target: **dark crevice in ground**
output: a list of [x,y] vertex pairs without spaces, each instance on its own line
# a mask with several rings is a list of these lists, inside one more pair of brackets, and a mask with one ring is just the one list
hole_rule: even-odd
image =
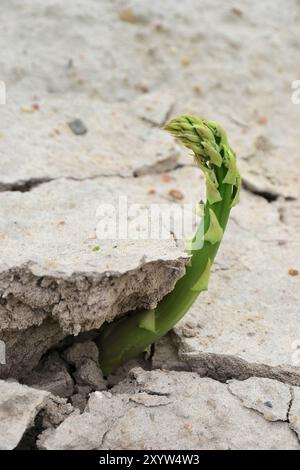
[[34,423],[31,427],[27,429],[18,445],[14,450],[38,450],[37,445],[37,441],[38,437],[42,432],[44,429],[42,423],[43,419],[42,416],[42,412],[40,412],[36,417]]
[[0,182],[0,192],[21,192],[23,193],[28,192],[37,187],[43,184],[50,182],[52,180],[49,178],[35,178],[28,180],[11,184],[1,184]]
[[268,202],[270,203],[276,201],[280,196],[280,194],[275,191],[265,190],[260,190],[255,188],[250,184],[247,181],[243,180],[243,187],[244,189],[252,194],[259,196],[263,198]]
[[89,177],[84,178],[66,177],[48,178],[32,179],[22,182],[15,183],[11,184],[0,184],[0,192],[21,192],[23,193],[28,192],[37,187],[54,181],[64,180],[69,181],[77,181],[79,182],[89,180],[94,180],[100,178],[113,178],[111,177],[120,178],[132,178],[133,175],[125,176],[118,174],[103,174]]
[[289,422],[290,420],[290,414],[294,399],[294,392],[292,387],[290,387],[290,394],[291,396],[287,411],[286,421]]
[[167,174],[171,172],[191,165],[184,165],[175,163],[173,167],[166,169],[155,169],[155,165],[146,172],[139,173],[139,169],[130,174],[124,175],[116,173],[108,174],[99,174],[89,177],[79,178],[68,176],[63,176],[55,178],[35,178],[20,182],[13,183],[9,184],[5,184],[0,182],[0,192],[23,192],[21,193],[29,192],[39,186],[55,181],[63,180],[81,182],[91,180],[96,180],[102,178],[112,178],[129,179],[141,177],[150,175]]
[[244,189],[245,190],[254,195],[264,198],[267,202],[271,203],[277,201],[278,199],[282,199],[287,202],[298,200],[294,197],[290,196],[285,196],[279,192],[278,193],[275,189],[269,190],[259,189],[254,187],[251,183],[244,179],[242,181],[242,185]]
[[237,355],[230,355],[207,352],[202,352],[199,350],[197,354],[191,354],[183,350],[181,344],[181,340],[173,330],[165,338],[163,350],[164,355],[157,356],[159,351],[157,345],[155,351],[156,357],[152,366],[152,370],[158,369],[162,369],[170,371],[185,371],[198,373],[202,377],[207,377],[219,382],[225,383],[229,380],[236,380],[243,381],[251,377],[268,378],[293,386],[300,386],[300,375],[297,367],[281,366],[272,366],[265,364],[253,363],[241,358]]

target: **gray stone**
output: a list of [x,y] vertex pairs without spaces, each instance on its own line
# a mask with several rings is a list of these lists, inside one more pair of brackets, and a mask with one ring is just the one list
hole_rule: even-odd
[[75,380],[78,385],[81,385],[91,387],[92,390],[106,390],[107,387],[106,382],[103,377],[102,373],[98,365],[94,361],[90,359],[86,359],[73,374]]
[[80,393],[76,393],[70,397],[71,402],[74,408],[78,408],[81,413],[84,411],[87,404],[88,398],[86,395]]
[[56,396],[63,397],[61,398],[70,397],[73,393],[74,387],[74,383],[65,363],[59,356],[57,352],[53,352],[44,360],[42,360],[38,367],[27,375],[23,380],[24,383],[34,388],[45,390]]
[[56,427],[64,421],[70,414],[74,412],[74,409],[71,404],[67,402],[67,399],[51,395],[48,399],[44,405],[41,413],[42,417],[42,423],[44,428]]
[[[42,449],[86,449],[141,449],[145,450],[158,449],[215,449],[219,450],[230,449],[299,449],[300,445],[295,435],[286,422],[273,423],[264,419],[260,414],[244,406],[239,399],[231,394],[226,385],[208,378],[200,378],[198,374],[186,372],[165,372],[159,371],[147,372],[136,368],[122,390],[122,383],[110,392],[96,392],[91,395],[86,411],[82,414],[72,414],[55,430],[44,433],[39,437],[38,446]],[[127,394],[128,386],[131,391]]]
[[[86,411],[81,415],[76,411],[69,417],[55,430],[48,430],[40,435],[37,444],[39,448],[44,449],[91,449],[96,449],[102,441],[109,428],[124,413],[124,401],[128,401],[127,397],[117,397],[113,401],[111,392],[95,392],[90,399]],[[79,424],[80,428],[76,428]]]
[[131,370],[131,369],[135,368],[140,367],[144,369],[149,369],[150,365],[151,365],[150,361],[146,361],[145,355],[142,354],[138,357],[130,360],[122,364],[110,374],[107,378],[107,384],[109,388],[116,385],[120,382],[125,380],[128,376]]
[[257,411],[263,414],[264,418],[270,421],[287,421],[290,404],[292,399],[291,395],[291,391],[289,386],[272,379],[260,378],[253,377],[243,381],[238,381],[234,380],[229,382],[229,389],[231,393],[239,398],[244,406]]
[[77,118],[72,121],[71,120],[68,124],[70,128],[75,135],[83,135],[87,133],[87,129],[84,123],[79,119]]
[[161,338],[155,345],[154,353],[152,357],[152,367],[155,369],[180,370],[188,370],[188,363],[185,361],[179,358],[178,351],[178,346],[174,340],[172,332]]
[[83,341],[81,342],[76,342],[68,348],[63,352],[63,357],[67,362],[73,366],[78,367],[88,359],[92,360],[97,363],[99,359],[99,351],[97,345],[92,341]]
[[49,395],[47,392],[33,389],[15,382],[7,382],[0,380],[0,450],[12,450],[17,446],[26,430],[33,425],[35,417],[46,402]]
[[88,385],[82,385],[76,384],[75,387],[75,391],[80,394],[85,396],[89,395],[92,390],[92,387]]

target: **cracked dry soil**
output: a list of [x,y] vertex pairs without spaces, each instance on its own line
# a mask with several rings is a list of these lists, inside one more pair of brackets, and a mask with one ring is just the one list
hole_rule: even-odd
[[[6,343],[6,365],[0,363],[0,449],[299,449],[300,429],[299,289],[300,251],[300,175],[299,128],[300,106],[291,102],[291,82],[300,77],[296,60],[300,43],[300,0],[236,1],[234,6],[220,0],[183,1],[176,4],[171,0],[146,2],[135,0],[88,0],[68,3],[3,0],[1,7],[6,20],[0,31],[1,79],[7,84],[7,104],[1,107],[0,140],[0,339]],[[149,204],[172,202],[179,204],[194,203],[204,196],[203,180],[186,154],[161,128],[167,118],[187,112],[214,119],[223,125],[238,156],[244,185],[239,206],[234,210],[212,273],[210,286],[172,333],[155,345],[151,358],[141,357],[125,365],[109,377],[103,377],[98,365],[97,333],[103,323],[136,308],[153,307],[172,289],[185,270],[186,256],[175,232],[165,243],[153,241],[104,241],[96,252],[97,209],[101,203],[116,203],[119,195],[126,195],[130,203]],[[80,118],[86,133],[78,136],[67,124]]]

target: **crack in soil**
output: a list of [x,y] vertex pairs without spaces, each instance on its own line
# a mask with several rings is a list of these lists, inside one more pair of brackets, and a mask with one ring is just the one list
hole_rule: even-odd
[[56,181],[65,180],[78,182],[89,181],[105,178],[118,178],[128,180],[145,176],[164,174],[168,174],[186,167],[195,167],[195,164],[186,164],[178,163],[175,157],[173,165],[165,169],[160,167],[165,161],[155,163],[145,171],[141,171],[138,169],[129,174],[113,173],[102,173],[82,178],[70,176],[46,177],[36,178],[32,178],[22,181],[17,181],[13,183],[0,183],[0,192],[23,192],[21,193],[29,192],[39,186]]

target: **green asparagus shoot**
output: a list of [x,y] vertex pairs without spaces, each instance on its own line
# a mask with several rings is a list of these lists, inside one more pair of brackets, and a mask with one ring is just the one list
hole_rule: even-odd
[[221,242],[229,216],[231,208],[237,203],[241,186],[241,178],[237,168],[235,154],[229,145],[225,131],[214,121],[204,120],[192,115],[182,115],[170,121],[164,128],[186,147],[193,151],[195,163],[205,175],[206,181],[206,200],[203,217],[193,240],[204,233],[204,240],[200,247],[190,250],[191,258],[186,267],[186,274],[177,282],[173,291],[163,298],[156,308],[152,310],[135,311],[130,314],[102,327],[99,338],[100,364],[103,372],[106,376],[122,363],[144,351],[152,344],[167,333],[188,311],[201,292],[207,290],[210,276],[211,267]]

